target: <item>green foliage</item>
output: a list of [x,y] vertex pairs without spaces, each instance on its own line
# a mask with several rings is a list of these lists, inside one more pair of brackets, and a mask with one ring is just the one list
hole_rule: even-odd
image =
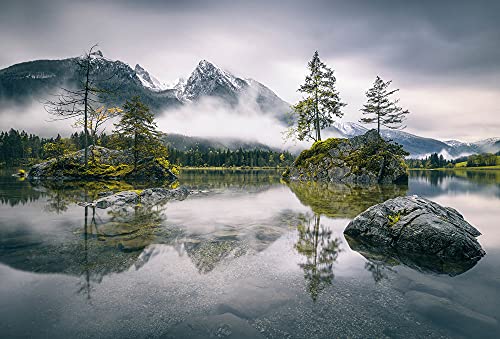
[[320,162],[324,157],[328,155],[330,150],[338,147],[342,142],[348,143],[347,139],[335,138],[330,138],[323,141],[318,141],[313,144],[311,148],[306,150],[302,151],[293,164],[296,166],[307,166],[308,162],[316,164]]
[[115,125],[116,131],[121,137],[123,141],[130,144],[134,159],[134,170],[137,169],[138,162],[145,157],[162,155],[166,155],[166,148],[162,145],[160,141],[156,123],[154,120],[154,116],[146,105],[141,102],[140,97],[136,96],[129,100],[128,99],[123,107],[124,112],[119,122]]
[[279,167],[284,167],[290,165],[293,161],[294,157],[289,152],[279,153],[269,150],[262,150],[258,149],[250,150],[245,150],[241,149],[235,150],[228,150],[197,147],[184,151],[179,150],[172,148],[168,148],[167,152],[169,155],[168,157],[172,163],[178,164],[189,167]]
[[391,96],[400,89],[390,90],[387,89],[391,85],[392,81],[385,82],[378,76],[377,76],[373,86],[366,93],[368,100],[361,110],[363,114],[369,116],[360,119],[360,122],[367,124],[377,123],[377,130],[380,135],[380,125],[393,129],[401,129],[406,128],[402,124],[409,112],[408,110],[404,110],[396,104],[400,101],[397,99],[391,100]]
[[67,139],[62,138],[58,135],[54,142],[48,142],[43,145],[43,154],[45,159],[54,158],[58,159],[64,155],[73,152],[76,150],[73,144]]
[[[393,157],[403,157],[408,154],[401,145],[387,142],[380,138],[375,142],[367,143],[345,155],[337,151],[337,157],[347,163],[351,168],[353,173],[356,173],[362,169],[366,169],[370,171],[375,172],[379,170],[381,161]],[[347,139],[337,138],[330,138],[324,141],[315,142],[310,149],[302,151],[293,164],[298,167],[308,168],[309,164],[319,164],[325,157],[330,155],[330,151],[334,151],[343,143],[347,146],[351,142]]]
[[437,152],[430,155],[430,156],[423,159],[407,159],[406,162],[410,168],[414,168],[416,169],[420,168],[424,169],[445,168],[456,168],[479,167],[493,167],[500,164],[500,156],[495,155],[490,153],[476,154],[451,160],[447,160],[441,155],[438,156]]
[[486,154],[482,154],[472,155],[468,157],[467,162],[467,167],[491,166],[500,165],[500,162],[498,158],[495,154],[487,153]]
[[387,217],[389,221],[388,225],[391,227],[395,225],[400,220],[401,214],[400,212],[395,213],[397,214],[392,215],[388,215]]
[[305,262],[299,263],[299,267],[302,268],[307,285],[307,289],[310,294],[313,301],[316,301],[321,291],[327,286],[332,284],[334,278],[333,267],[341,251],[340,247],[341,243],[340,238],[332,238],[333,232],[320,224],[320,215],[314,215],[314,218],[307,216],[300,216],[297,228],[299,236],[297,242],[294,246],[298,253],[305,258]]
[[296,124],[296,126],[291,126],[287,136],[294,136],[299,140],[308,140],[321,141],[321,130],[332,125],[334,117],[342,117],[341,108],[347,104],[341,102],[339,94],[336,88],[336,78],[333,70],[328,67],[320,60],[317,50],[308,64],[309,74],[306,76],[304,84],[299,87],[298,91],[306,96],[292,107],[292,115],[290,119],[290,124]]
[[401,164],[404,168],[408,168],[404,162],[404,156],[408,155],[401,145],[385,141],[380,137],[376,142],[364,144],[363,146],[358,149],[351,152],[345,159],[348,165],[350,166],[353,173],[358,173],[364,169],[374,173],[377,173],[380,169],[382,163],[393,157],[400,157]]
[[0,165],[13,166],[28,165],[36,162],[43,157],[43,145],[48,142],[54,142],[54,139],[49,139],[41,138],[33,134],[26,133],[28,132],[11,129],[7,132],[0,132]]

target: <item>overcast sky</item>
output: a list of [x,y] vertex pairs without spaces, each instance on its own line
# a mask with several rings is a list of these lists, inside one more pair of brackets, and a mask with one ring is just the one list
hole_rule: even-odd
[[399,1],[395,0],[359,1],[276,1],[265,0],[185,1],[136,0],[64,1],[0,1],[0,69],[24,61],[43,58],[62,58],[78,55],[97,41],[106,57],[123,60],[133,67],[137,62],[162,81],[169,82],[180,76],[187,76],[201,59],[206,59],[239,76],[253,78],[268,86],[284,99],[292,103],[301,97],[296,91],[304,77],[306,64],[316,49],[321,58],[336,71],[341,96],[347,104],[344,121],[357,121],[360,116],[359,110],[365,100],[364,93],[371,85],[377,74],[386,80],[392,79],[394,86],[400,89],[401,105],[410,110],[407,132],[445,140],[451,138],[471,140],[500,135],[500,0],[484,1]]

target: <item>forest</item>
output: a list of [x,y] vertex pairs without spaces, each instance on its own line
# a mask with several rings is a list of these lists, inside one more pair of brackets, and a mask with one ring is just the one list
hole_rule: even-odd
[[[59,135],[51,138],[45,138],[23,131],[12,129],[6,132],[0,132],[0,166],[8,167],[19,166],[29,166],[50,158],[84,148],[84,132],[70,134],[70,138],[64,138]],[[276,151],[255,149],[251,150],[242,149],[232,150],[227,149],[195,148],[182,151],[167,146],[168,159],[171,163],[189,167],[241,167],[245,166],[252,167],[278,167],[285,166],[293,162],[294,157],[288,152],[281,153]],[[119,136],[115,134],[108,135],[104,133],[97,138],[97,142],[90,140],[91,144],[96,143],[97,145],[113,149],[119,144],[118,140]]]

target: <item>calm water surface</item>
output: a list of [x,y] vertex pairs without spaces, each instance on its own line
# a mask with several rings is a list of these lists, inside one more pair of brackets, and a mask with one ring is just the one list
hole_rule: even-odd
[[[129,189],[134,186],[126,183],[61,184],[39,185],[19,180],[6,173],[0,176],[0,337],[94,338],[99,337],[141,338],[149,337],[184,338],[329,338],[333,337],[374,338],[395,337],[414,338],[429,337],[500,338],[500,172],[412,172],[409,185],[360,188],[336,185],[287,185],[280,182],[278,173],[273,171],[222,172],[210,171],[192,171],[182,173],[181,184],[189,186],[195,193],[183,201],[173,201],[151,208],[139,206],[130,209],[86,210],[76,202],[95,198],[99,191]],[[369,206],[393,197],[417,194],[458,210],[483,233],[478,240],[488,254],[472,268],[461,272],[402,264],[396,260],[353,251],[342,232],[350,220]]]

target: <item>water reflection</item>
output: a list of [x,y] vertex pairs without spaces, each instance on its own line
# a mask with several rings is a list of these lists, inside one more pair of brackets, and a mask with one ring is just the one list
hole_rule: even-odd
[[454,194],[472,194],[477,193],[482,195],[500,198],[500,170],[448,170],[444,171],[438,170],[416,170],[411,172],[410,179],[410,185],[411,189],[409,194],[416,194],[431,197],[453,193]]
[[373,280],[374,280],[376,284],[384,279],[389,278],[385,271],[392,271],[388,265],[385,262],[376,260],[367,260],[365,263],[365,269],[371,273]]
[[317,300],[319,294],[326,286],[331,285],[334,278],[333,265],[337,259],[340,249],[341,240],[337,237],[332,239],[332,231],[324,227],[320,222],[320,215],[314,213],[314,216],[306,215],[301,215],[297,228],[299,235],[298,241],[294,246],[298,253],[305,257],[305,263],[298,263],[304,273],[304,277],[307,283],[307,289],[313,301]]
[[216,189],[237,188],[248,190],[248,189],[261,187],[264,188],[274,185],[280,184],[281,170],[274,169],[264,170],[236,170],[226,169],[222,170],[204,169],[193,169],[191,170],[182,170],[179,178],[182,184],[195,186],[198,188]]
[[496,170],[457,170],[451,169],[449,170],[416,170],[412,171],[412,176],[420,178],[426,178],[430,184],[436,186],[440,185],[447,180],[451,178],[466,180],[469,182],[485,185],[489,185],[500,184],[500,171]]
[[[160,337],[173,333],[188,336],[206,324],[213,319],[226,319],[214,323],[214,332],[199,332],[201,336],[226,334],[228,314],[247,332],[255,328],[266,337],[413,337],[417,336],[442,337],[470,336],[483,337],[498,333],[498,258],[499,238],[495,221],[498,216],[498,199],[491,199],[491,192],[498,192],[498,184],[471,182],[455,175],[432,181],[427,175],[411,174],[409,187],[393,186],[363,188],[338,185],[281,185],[278,174],[243,172],[210,174],[182,172],[181,184],[203,191],[183,201],[173,201],[158,207],[131,206],[126,209],[95,210],[78,206],[74,202],[93,198],[99,191],[114,190],[111,185],[118,184],[125,189],[126,183],[95,183],[95,187],[66,182],[49,187],[33,186],[28,182],[8,181],[6,185],[0,185],[0,281],[1,318],[6,325],[4,336],[10,337],[42,335],[48,337]],[[431,271],[400,256],[378,253],[374,250],[340,242],[347,220],[371,205],[399,195],[413,194],[418,191],[424,196],[436,195],[439,203],[456,208],[485,234],[479,239],[488,245],[488,256],[468,273],[450,278],[447,274],[427,274]],[[171,330],[178,324],[190,324],[176,332]],[[236,333],[234,321],[228,331]]]
[[[444,260],[434,255],[400,253],[395,250],[389,250],[386,248],[379,248],[372,245],[363,243],[345,235],[345,237],[351,249],[359,253],[369,261],[378,266],[379,269],[382,266],[388,268],[402,264],[421,272],[428,273],[443,274],[451,276],[459,275],[466,272],[476,265],[481,258],[476,258],[460,261]],[[371,264],[366,267],[373,275],[374,268]],[[383,275],[374,277],[376,281],[382,279]]]
[[393,185],[353,186],[338,184],[331,184],[311,182],[307,183],[301,182],[291,182],[287,184],[291,190],[303,204],[309,206],[314,213],[324,215],[329,217],[352,218],[365,210],[369,207],[395,197],[407,195],[408,185]]

